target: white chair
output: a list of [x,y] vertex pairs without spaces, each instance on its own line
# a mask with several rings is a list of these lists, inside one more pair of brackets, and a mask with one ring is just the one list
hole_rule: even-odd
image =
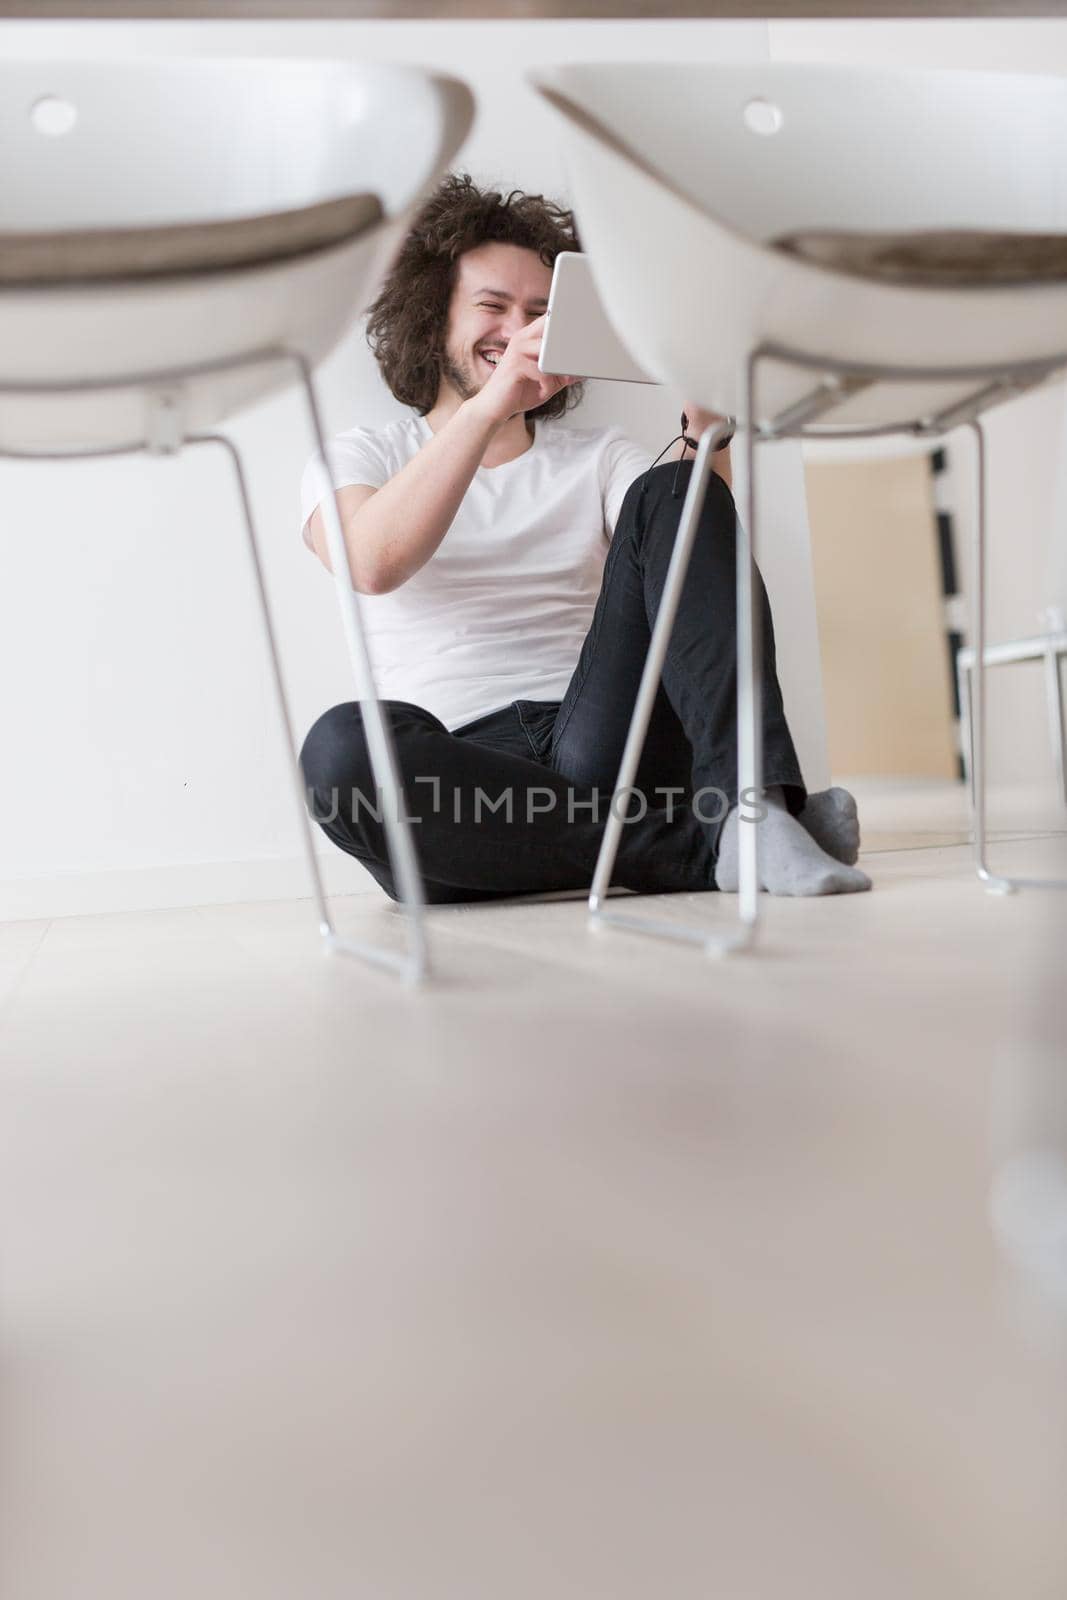
[[6,60],[0,71],[0,456],[40,459],[169,452],[204,442],[224,448],[233,463],[319,920],[326,948],[361,956],[417,982],[428,969],[421,884],[403,808],[391,739],[377,699],[333,492],[323,499],[330,555],[358,697],[368,705],[366,723],[374,771],[383,793],[390,848],[408,916],[408,950],[397,954],[337,935],[315,857],[293,729],[241,460],[231,439],[214,430],[235,411],[295,382],[301,386],[326,485],[324,432],[310,374],[368,302],[412,211],[461,145],[473,118],[472,96],[460,82],[419,71],[324,60],[137,60],[123,62]]
[[[1062,611],[1051,606],[1045,613],[1049,631],[1024,639],[987,645],[984,651],[985,668],[1039,660],[1043,665],[1052,759],[1061,797],[1067,804],[1067,729],[1065,725],[1062,663],[1067,657],[1067,628]],[[974,763],[971,683],[977,657],[973,647],[963,647],[956,652],[956,669],[965,778],[972,792],[974,785]]]
[[[733,478],[738,509],[739,792],[760,789],[759,682],[751,572],[758,541],[756,442],[787,437],[863,436],[901,431],[933,436],[965,423],[974,431],[979,494],[975,546],[974,843],[976,871],[989,890],[1007,892],[1018,883],[990,873],[985,856],[984,623],[984,410],[1061,372],[1067,364],[1067,192],[1061,173],[1067,130],[1067,80],[1051,77],[758,64],[581,65],[535,72],[530,80],[556,114],[578,225],[608,317],[643,369],[707,409],[738,417]],[[719,431],[710,429],[701,442],[617,785],[625,791],[633,782]],[[759,917],[758,826],[741,827],[739,926],[724,936],[663,925],[603,906],[622,823],[611,816],[589,899],[592,918],[668,937],[694,939],[715,953],[751,943]]]

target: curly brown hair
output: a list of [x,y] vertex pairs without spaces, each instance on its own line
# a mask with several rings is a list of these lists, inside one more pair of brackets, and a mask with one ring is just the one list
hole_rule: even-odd
[[[513,190],[505,197],[498,191],[480,189],[468,174],[449,173],[418,212],[381,291],[369,310],[367,337],[386,382],[396,399],[425,415],[435,405],[442,375],[448,316],[459,256],[487,242],[502,242],[533,250],[548,267],[560,252],[580,249],[572,212],[541,196]],[[557,419],[581,400],[582,384],[566,386],[526,416]]]

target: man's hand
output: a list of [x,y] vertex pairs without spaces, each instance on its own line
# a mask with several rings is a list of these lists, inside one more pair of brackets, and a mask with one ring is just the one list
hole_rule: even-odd
[[698,406],[687,403],[683,405],[683,411],[688,420],[689,425],[688,429],[689,435],[698,440],[706,430],[729,419],[723,415],[705,410]]
[[577,379],[569,376],[559,376],[542,373],[537,366],[547,313],[531,322],[511,338],[495,370],[479,392],[468,404],[478,410],[495,425],[503,424],[515,415],[535,409]]
[[[699,406],[686,403],[683,407],[683,413],[688,419],[688,430],[691,437],[698,441],[706,430],[728,420],[722,415],[705,410]],[[712,458],[712,468],[726,483],[732,490],[732,471],[728,436],[727,441],[717,446]],[[685,446],[681,455],[685,456]]]

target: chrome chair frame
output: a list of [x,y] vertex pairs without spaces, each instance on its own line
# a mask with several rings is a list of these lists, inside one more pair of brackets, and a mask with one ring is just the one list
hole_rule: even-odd
[[[975,439],[976,505],[972,614],[975,658],[973,724],[972,842],[975,872],[989,893],[1007,894],[1022,886],[1067,887],[1067,879],[1010,879],[992,872],[987,861],[986,786],[986,441],[980,417],[985,410],[1041,384],[1067,366],[1067,352],[1040,359],[993,365],[906,367],[831,359],[767,341],[750,351],[738,379],[744,406],[735,419],[737,441],[742,447],[733,463],[737,517],[736,561],[738,696],[738,793],[747,806],[757,800],[762,786],[761,670],[754,576],[758,544],[756,443],[788,439],[860,439],[896,435],[939,437],[962,425],[970,428]],[[705,497],[712,452],[726,431],[725,424],[707,429],[699,443],[662,598],[636,700],[588,903],[590,926],[611,925],[665,939],[696,944],[716,956],[753,946],[759,929],[759,824],[747,817],[739,831],[738,921],[727,931],[684,926],[604,906],[623,824],[621,817],[633,785]],[[936,413],[903,422],[857,426],[828,424],[828,415],[873,383],[929,381],[974,382],[974,391]],[[820,375],[812,391],[768,421],[759,420],[757,387],[760,364],[772,360]]]
[[[226,450],[234,468],[279,713],[288,752],[303,841],[324,951],[361,958],[415,986],[430,973],[422,884],[409,822],[405,811],[394,745],[375,687],[357,595],[352,585],[339,508],[328,470],[325,437],[308,359],[299,351],[279,346],[193,366],[144,371],[111,378],[47,383],[1,384],[0,394],[14,396],[62,395],[118,389],[145,390],[147,410],[145,437],[120,446],[63,451],[9,450],[0,440],[0,459],[72,460],[131,454],[172,455],[186,445],[215,444]],[[314,848],[306,793],[242,459],[234,441],[222,433],[186,433],[182,417],[182,383],[196,378],[266,363],[296,366],[323,477],[329,489],[321,502],[337,597],[358,699],[363,702],[371,767],[382,802],[387,843],[406,918],[408,949],[406,955],[337,933]]]
[[[1050,738],[1054,767],[1061,797],[1067,804],[1067,729],[1064,712],[1064,694],[1060,663],[1067,658],[1067,629],[1015,641],[986,646],[984,653],[985,668],[1029,661],[1043,661]],[[973,767],[970,685],[976,659],[974,647],[959,648],[956,655],[956,675],[960,710],[961,744],[965,780],[973,792]]]

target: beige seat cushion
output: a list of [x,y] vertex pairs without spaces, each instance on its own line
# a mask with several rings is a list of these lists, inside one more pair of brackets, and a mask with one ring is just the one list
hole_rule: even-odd
[[294,210],[235,219],[130,228],[87,229],[26,233],[0,232],[0,286],[30,286],[108,280],[133,280],[162,275],[207,273],[262,264],[299,255],[356,238],[384,216],[380,201],[373,194],[357,194]]
[[773,241],[775,247],[808,261],[854,276],[911,286],[936,287],[1019,284],[1067,279],[1067,235],[963,230],[930,230],[900,233],[875,233],[840,230],[797,231]]

